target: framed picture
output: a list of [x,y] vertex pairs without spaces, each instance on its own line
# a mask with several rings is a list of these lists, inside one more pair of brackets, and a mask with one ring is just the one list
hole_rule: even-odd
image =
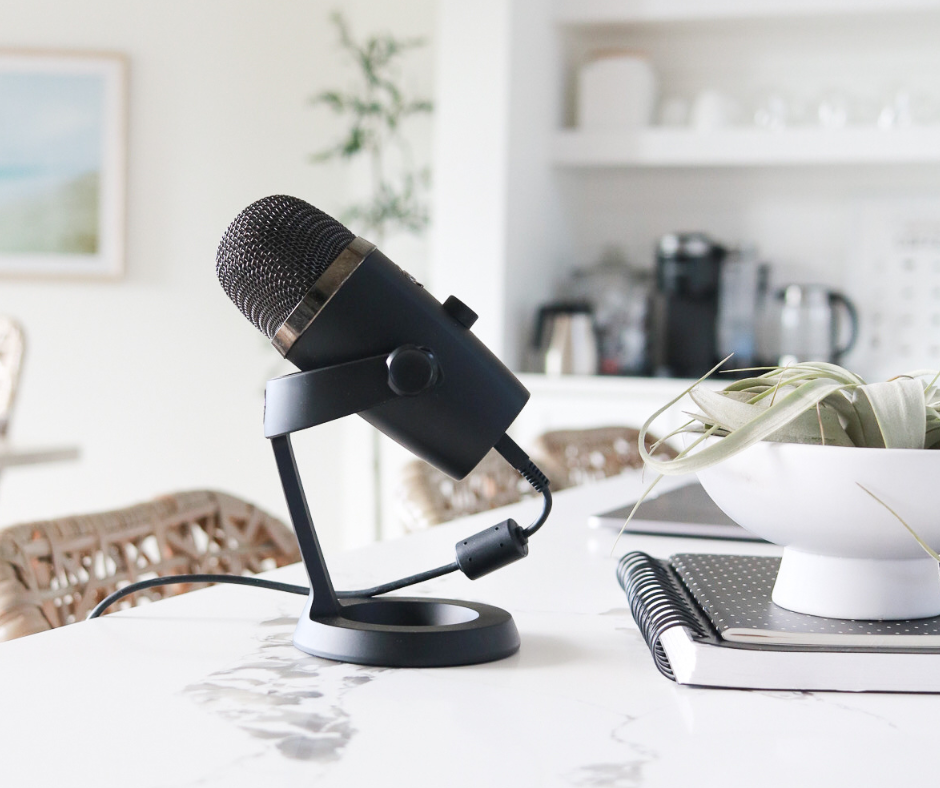
[[121,275],[124,267],[124,219],[126,134],[126,61],[119,55],[20,52],[0,50],[0,276],[113,278]]

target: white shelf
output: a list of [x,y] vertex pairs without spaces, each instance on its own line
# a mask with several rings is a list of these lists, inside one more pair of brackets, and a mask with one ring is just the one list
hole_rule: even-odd
[[836,15],[891,14],[940,9],[939,0],[709,0],[705,2],[701,0],[555,0],[553,17],[556,23],[574,25],[631,24],[647,23],[767,18],[814,17]]
[[649,129],[631,133],[607,133],[566,130],[556,133],[552,146],[552,160],[555,165],[581,167],[694,167],[858,164],[940,163],[940,126],[905,129],[849,128],[837,130],[795,128],[776,132],[759,129],[730,129],[705,132],[683,129]]
[[570,395],[612,395],[639,394],[663,398],[663,404],[677,392],[689,387],[696,382],[692,379],[664,378],[603,375],[587,376],[565,375],[549,375],[538,373],[516,373],[517,377],[533,395],[548,393]]

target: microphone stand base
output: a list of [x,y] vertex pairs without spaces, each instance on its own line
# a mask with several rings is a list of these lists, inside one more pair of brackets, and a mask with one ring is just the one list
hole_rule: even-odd
[[385,667],[441,667],[475,664],[503,659],[517,652],[520,644],[519,635],[511,615],[502,609],[481,603],[431,598],[405,597],[345,598],[339,600],[340,615],[310,616],[312,594],[295,630],[293,642],[297,648],[308,654],[342,662]]

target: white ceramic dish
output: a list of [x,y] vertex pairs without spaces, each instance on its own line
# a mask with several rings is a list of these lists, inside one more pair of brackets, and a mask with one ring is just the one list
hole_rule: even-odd
[[940,451],[819,446],[762,442],[698,474],[703,486],[719,507],[745,529],[785,548],[772,600],[781,607],[808,614],[847,619],[908,619],[940,615],[940,567],[891,513],[859,487],[860,483],[897,512],[935,550],[940,550]]

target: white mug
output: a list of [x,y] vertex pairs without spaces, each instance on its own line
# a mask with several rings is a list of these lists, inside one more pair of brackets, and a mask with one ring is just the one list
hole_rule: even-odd
[[698,94],[693,103],[690,115],[690,126],[699,131],[707,131],[722,128],[733,125],[740,120],[740,107],[736,101],[722,92],[712,89],[705,89]]
[[579,73],[578,96],[578,127],[592,131],[630,131],[650,125],[656,98],[656,78],[649,61],[643,56],[624,53],[598,57],[582,66]]

